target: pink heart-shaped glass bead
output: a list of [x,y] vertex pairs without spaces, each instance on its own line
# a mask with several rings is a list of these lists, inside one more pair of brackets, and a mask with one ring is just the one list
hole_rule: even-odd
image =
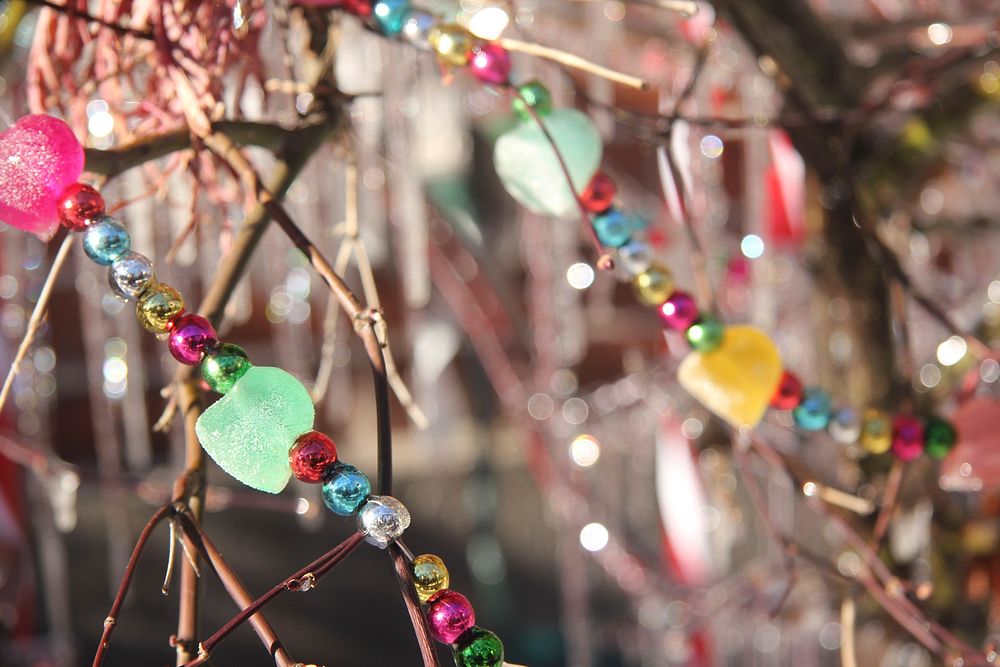
[[59,198],[67,187],[77,182],[85,164],[83,148],[65,122],[52,116],[37,114],[22,117],[11,128],[0,134],[0,220],[19,229],[32,233],[46,240],[52,236],[59,224],[57,204]]

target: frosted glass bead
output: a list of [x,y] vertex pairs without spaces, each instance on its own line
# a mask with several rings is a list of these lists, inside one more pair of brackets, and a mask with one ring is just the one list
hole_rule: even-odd
[[[535,213],[558,217],[568,216],[578,211],[577,201],[569,186],[557,156],[538,124],[532,121],[522,123],[499,138],[494,149],[494,162],[497,173],[504,187],[513,198]],[[576,192],[581,192],[588,184],[599,166],[603,150],[601,139],[596,127],[586,115],[573,109],[556,109],[543,116],[542,120],[564,160]]]
[[267,367],[250,367],[233,386],[231,390],[205,411],[196,422],[196,431],[202,446],[223,470],[250,487],[271,493],[278,493],[285,487],[291,475],[288,457],[289,449],[299,435],[312,429],[314,409],[310,394],[295,377],[279,368]]

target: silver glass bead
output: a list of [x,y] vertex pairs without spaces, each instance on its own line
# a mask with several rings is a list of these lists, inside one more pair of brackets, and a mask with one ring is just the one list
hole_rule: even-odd
[[857,442],[860,436],[861,430],[861,424],[860,419],[856,411],[848,406],[835,411],[828,426],[828,431],[835,441],[842,444],[853,444]]
[[121,298],[138,298],[153,282],[155,278],[154,266],[150,259],[136,252],[130,252],[113,261],[109,270],[109,283],[114,293]]
[[651,265],[654,258],[653,251],[649,244],[643,241],[633,241],[617,249],[618,261],[619,267],[631,278],[647,270]]
[[411,519],[409,512],[401,502],[390,496],[371,496],[359,511],[357,519],[358,531],[365,535],[366,541],[382,549],[401,536],[410,523]]

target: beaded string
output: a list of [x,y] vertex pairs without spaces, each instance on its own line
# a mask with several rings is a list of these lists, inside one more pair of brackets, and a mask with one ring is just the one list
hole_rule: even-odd
[[[628,213],[616,202],[617,186],[607,174],[598,170],[577,199],[589,222],[588,235],[609,252],[598,260],[598,268],[612,268],[606,258],[615,257],[625,278],[631,282],[636,299],[642,304],[657,309],[665,328],[682,334],[693,351],[706,354],[715,350],[722,344],[727,328],[714,315],[700,310],[692,294],[676,288],[673,275],[669,268],[656,260],[645,236],[648,223],[642,216]],[[933,414],[922,418],[905,412],[893,415],[871,406],[860,413],[852,407],[834,407],[829,391],[817,386],[805,387],[794,373],[784,370],[770,404],[773,409],[790,411],[796,427],[805,432],[827,430],[836,441],[845,444],[859,443],[869,454],[880,454],[890,451],[901,461],[912,461],[923,453],[942,460],[957,442],[957,431],[949,421]],[[387,36],[399,36],[419,47],[433,49],[443,66],[465,67],[484,84],[513,89],[509,79],[511,68],[510,56],[500,43],[480,39],[458,24],[442,22],[432,14],[411,8],[409,0],[345,0],[344,8]],[[550,92],[539,81],[531,81],[514,88],[513,110],[525,122],[534,120],[540,125],[553,150],[562,162],[559,148],[549,136],[542,119],[553,110]]]
[[[68,187],[57,202],[59,222],[71,231],[81,232],[84,253],[97,264],[108,267],[108,280],[113,294],[124,300],[136,300],[136,317],[146,330],[166,339],[170,354],[182,364],[199,365],[203,379],[213,391],[224,395],[240,387],[240,381],[254,368],[245,350],[234,343],[220,341],[211,323],[205,317],[185,311],[185,301],[178,290],[158,280],[151,259],[131,250],[131,237],[122,223],[106,213],[104,199],[96,189],[81,182]],[[356,516],[357,530],[370,543],[384,550],[399,539],[412,520],[403,503],[389,495],[373,495],[371,482],[359,468],[339,460],[334,440],[319,431],[309,430],[296,437],[288,451],[288,464],[292,474],[303,483],[322,484],[322,496],[327,509],[340,516]],[[449,574],[440,558],[429,554],[413,558],[409,556],[417,595],[426,606],[427,625],[434,639],[451,646],[458,667],[501,667],[504,656],[502,641],[492,632],[475,625],[475,614],[469,599],[448,588]]]

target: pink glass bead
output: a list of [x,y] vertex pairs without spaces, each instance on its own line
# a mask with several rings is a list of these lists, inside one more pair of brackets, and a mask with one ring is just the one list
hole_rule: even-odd
[[475,614],[472,606],[468,599],[456,592],[448,590],[444,590],[432,596],[428,602],[427,618],[431,635],[438,641],[447,644],[452,644],[467,630],[475,625]]
[[660,306],[659,311],[665,326],[676,331],[685,331],[696,322],[699,316],[699,311],[696,303],[691,295],[676,289],[665,302]]
[[199,363],[207,349],[217,344],[218,342],[215,330],[208,320],[196,314],[184,313],[173,320],[168,341],[168,346],[171,353],[179,362],[190,365],[194,365]]
[[474,48],[469,65],[470,70],[480,81],[490,84],[499,85],[507,82],[511,69],[510,57],[506,49],[496,43],[487,43]]
[[45,115],[29,115],[18,120],[11,128],[0,134],[0,220],[19,229],[35,234],[44,239],[50,238],[59,224],[57,204],[64,191],[78,180],[83,168],[84,156],[82,147],[66,123],[54,117]]
[[105,204],[102,195],[94,188],[86,184],[75,183],[66,188],[58,203],[58,210],[60,222],[71,231],[82,231],[105,212]]
[[893,420],[892,429],[892,441],[891,450],[896,457],[903,461],[910,461],[920,456],[924,450],[923,423],[919,419],[906,415],[900,415]]
[[337,452],[334,442],[326,435],[317,431],[310,431],[297,438],[289,453],[289,461],[293,474],[298,480],[308,483],[319,483],[323,482],[327,472],[333,464],[337,462]]

